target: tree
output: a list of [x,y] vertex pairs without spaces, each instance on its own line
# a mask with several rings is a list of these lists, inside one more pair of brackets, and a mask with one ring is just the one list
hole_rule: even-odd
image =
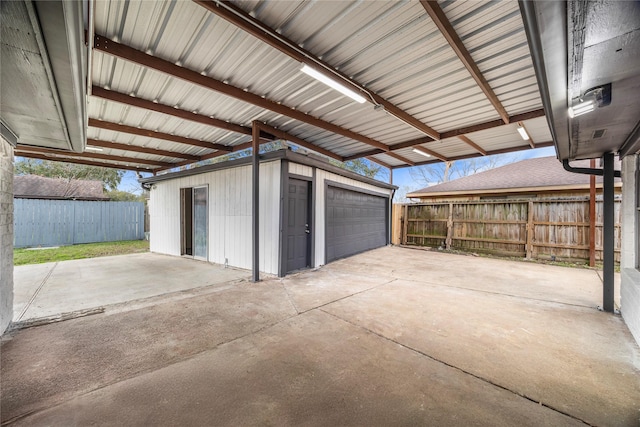
[[334,165],[359,174],[372,179],[377,177],[382,180],[389,176],[387,169],[366,159],[360,158],[358,159],[350,160],[346,162],[341,162],[330,158],[330,163]]
[[134,194],[126,191],[116,190],[111,190],[105,194],[113,201],[121,201],[142,202],[146,202],[146,198],[144,194]]
[[116,169],[99,167],[45,160],[31,159],[25,158],[16,162],[15,167],[15,173],[18,175],[36,175],[53,178],[58,178],[65,179],[69,182],[72,180],[97,180],[102,181],[104,190],[115,190],[120,183],[125,171]]
[[411,168],[409,172],[412,179],[421,186],[426,187],[459,178],[472,175],[476,173],[496,168],[520,160],[520,155],[494,155],[490,156],[480,157],[465,160],[461,160],[442,162]]
[[393,203],[411,203],[412,201],[406,197],[406,195],[416,190],[416,189],[408,185],[402,185],[395,191],[393,199]]

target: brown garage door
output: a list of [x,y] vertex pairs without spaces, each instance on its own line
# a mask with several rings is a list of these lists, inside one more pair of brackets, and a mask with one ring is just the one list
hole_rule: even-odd
[[388,222],[388,198],[345,189],[328,185],[326,193],[326,258],[327,262],[386,245],[388,242],[387,238]]

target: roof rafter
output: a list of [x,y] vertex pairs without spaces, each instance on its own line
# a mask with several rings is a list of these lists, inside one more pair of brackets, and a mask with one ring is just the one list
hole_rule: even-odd
[[131,170],[141,172],[154,172],[160,169],[143,168],[127,165],[122,165],[118,164],[97,162],[84,159],[62,157],[58,157],[50,154],[43,154],[20,150],[21,149],[15,149],[15,155],[21,157],[64,162],[69,163],[110,168],[125,170]]
[[[234,132],[245,134],[244,127],[184,110],[165,105],[111,90],[107,90],[97,86],[92,86],[92,96],[96,96],[107,100],[141,108],[208,125]],[[162,139],[216,150],[231,151],[230,147],[220,144],[183,137],[145,129],[141,129],[131,126],[115,124],[108,124],[109,122],[90,119],[89,126],[98,127],[111,130]]]
[[89,138],[87,140],[87,144],[92,146],[127,151],[137,152],[147,154],[192,160],[198,161],[201,157],[179,152],[163,150],[140,146],[106,141]]
[[509,117],[505,109],[481,72],[473,59],[436,0],[419,0],[423,7],[457,55],[496,110],[505,123],[509,123]]
[[367,156],[366,159],[370,161],[378,164],[388,169],[392,169],[394,168],[390,165],[378,159],[371,156]]
[[[492,155],[509,153],[519,151],[524,151],[532,149],[528,144],[526,146],[512,147],[507,148],[488,151],[486,155]],[[468,154],[466,155],[462,155],[449,158],[450,161],[461,160],[477,157],[477,154]],[[554,143],[551,141],[536,144],[536,148],[549,147],[554,146]],[[419,166],[437,163],[439,160],[427,160],[427,161],[416,163],[416,166]],[[407,165],[395,166],[394,169],[401,168],[410,167]]]
[[[509,117],[509,123],[505,123],[501,120],[495,120],[466,127],[452,130],[441,133],[442,139],[456,137],[470,133],[502,126],[520,121],[527,120],[544,116],[545,114],[543,108],[529,112],[523,113]],[[391,145],[389,150],[398,150],[403,148],[407,148],[432,142],[425,138],[418,138],[416,139],[410,140]]]
[[406,163],[411,166],[415,166],[415,162],[412,161],[403,156],[391,151],[390,151],[384,154],[386,154],[387,155],[403,162]]
[[260,130],[276,137],[282,139],[286,140],[303,147],[317,152],[324,155],[335,159],[341,161],[343,160],[343,157],[339,155],[302,139],[289,134],[283,131],[262,123],[261,122],[258,126]]
[[381,142],[334,124],[325,121],[300,111],[252,93],[210,77],[205,76],[197,72],[174,64],[166,60],[156,57],[96,34],[94,38],[94,49],[161,72],[254,105],[328,131],[375,147],[385,151],[389,150],[388,146]]
[[173,165],[171,163],[145,159],[133,158],[96,153],[79,153],[75,152],[58,150],[54,149],[37,147],[19,144],[16,148],[22,151],[27,151],[44,154],[49,154],[65,156],[71,156],[79,158],[83,158],[105,160],[154,166],[160,167]]
[[477,144],[471,140],[471,139],[464,135],[459,135],[458,138],[470,146],[475,149],[484,156],[486,156],[487,152]]
[[544,108],[511,116],[509,118],[509,122],[505,123],[501,120],[495,120],[449,131],[444,132],[441,134],[443,139],[460,135],[461,134],[466,134],[479,131],[497,127],[507,125],[505,124],[517,123],[518,121],[529,120],[531,119],[545,116]]
[[[379,150],[370,150],[365,152],[344,157],[344,161],[353,160],[359,158],[371,156],[379,154],[384,154],[389,155],[398,159],[405,162],[409,162],[409,160],[404,158],[403,156],[399,156],[392,151],[386,152]],[[426,153],[442,161],[447,161],[451,159],[444,156],[431,150],[425,148],[418,144],[413,144],[409,147],[414,147],[419,148]],[[420,163],[412,162],[414,165],[418,165]],[[412,166],[410,163],[408,166]],[[408,148],[406,147],[400,147],[403,148]]]
[[518,126],[523,128],[525,132],[529,138],[528,141],[531,147],[532,148],[536,148],[536,145],[532,138],[530,134],[527,130],[523,122],[518,122]]
[[206,141],[185,137],[178,135],[170,134],[137,127],[120,124],[91,118],[89,118],[88,123],[89,127],[91,127],[108,130],[121,133],[143,136],[170,141],[188,145],[224,151],[231,151],[232,147]]
[[159,172],[184,166],[197,163],[198,162],[208,160],[217,157],[229,154],[229,152],[217,151],[212,153],[204,155],[200,157],[195,161],[191,160],[187,160],[171,164],[168,166],[161,167],[155,170],[155,172]]
[[367,101],[375,105],[380,105],[384,107],[385,111],[436,140],[441,138],[439,133],[419,120],[387,100],[365,88],[362,84],[350,78],[313,54],[274,30],[231,3],[225,1],[220,3],[208,0],[192,0],[196,3],[239,28],[245,31],[295,60],[308,65],[330,78],[345,82],[361,93]]

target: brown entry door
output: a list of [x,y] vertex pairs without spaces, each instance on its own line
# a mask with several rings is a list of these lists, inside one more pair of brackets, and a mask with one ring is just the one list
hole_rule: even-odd
[[293,271],[306,268],[310,266],[311,238],[310,221],[309,192],[310,183],[303,180],[293,179],[289,179],[288,191],[287,242],[287,272]]

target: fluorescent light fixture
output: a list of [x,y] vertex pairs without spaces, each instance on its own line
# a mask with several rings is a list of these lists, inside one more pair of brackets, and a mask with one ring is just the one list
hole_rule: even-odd
[[418,154],[422,155],[426,157],[431,157],[431,155],[417,148],[414,148],[413,151],[414,152]]
[[340,83],[328,77],[314,69],[305,64],[304,64],[301,71],[310,76],[330,87],[349,97],[355,101],[359,103],[363,103],[367,100],[364,97]]
[[86,146],[85,149],[85,151],[102,152],[103,150],[103,148],[91,146]]
[[577,117],[584,114],[591,112],[595,109],[595,105],[593,99],[588,101],[582,102],[568,109],[568,113],[571,118]]
[[530,138],[525,128],[521,125],[519,125],[517,129],[517,130],[521,136],[524,140],[529,140]]

